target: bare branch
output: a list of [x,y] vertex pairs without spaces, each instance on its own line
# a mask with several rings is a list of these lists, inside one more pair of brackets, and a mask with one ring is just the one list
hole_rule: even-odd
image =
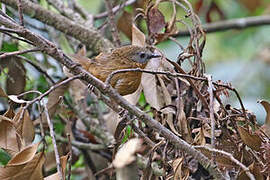
[[[244,18],[240,18],[227,20],[210,23],[209,23],[202,25],[203,30],[207,33],[211,33],[215,32],[224,31],[232,29],[242,29],[252,27],[265,25],[269,25],[270,23],[270,15],[263,15],[265,16],[248,17]],[[178,33],[174,35],[174,37],[185,36],[190,36],[190,35],[189,31],[179,31]]]
[[32,49],[24,50],[20,51],[10,52],[4,53],[0,55],[0,59],[9,58],[7,57],[18,55],[27,53],[32,52],[36,52],[41,50],[38,48],[34,48]]

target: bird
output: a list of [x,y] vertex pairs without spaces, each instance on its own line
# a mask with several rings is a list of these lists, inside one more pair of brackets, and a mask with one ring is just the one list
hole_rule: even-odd
[[[71,56],[74,61],[78,63],[87,71],[103,82],[105,82],[107,78],[112,72],[123,69],[134,69],[138,68],[143,69],[145,68],[147,63],[150,59],[155,58],[161,57],[161,55],[153,52],[148,48],[134,45],[123,46],[115,49],[109,53],[101,53],[97,56],[90,59],[84,56],[77,54]],[[138,88],[141,82],[142,72],[127,72],[123,73],[118,73],[113,76],[110,82],[111,86],[116,89],[119,94],[123,96],[134,93]]]

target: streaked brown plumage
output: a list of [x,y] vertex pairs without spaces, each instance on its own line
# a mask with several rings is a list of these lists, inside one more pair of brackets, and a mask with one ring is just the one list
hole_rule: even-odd
[[[99,79],[104,82],[110,74],[114,71],[122,69],[130,69],[139,68],[144,69],[147,63],[151,58],[160,57],[159,55],[152,53],[149,49],[137,46],[132,45],[128,46],[124,46],[114,50],[110,53],[101,53],[96,57],[92,59],[78,55],[73,55],[73,60],[81,64],[83,68]],[[138,72],[128,72],[124,73],[119,73],[113,76],[111,80],[111,85],[117,90],[119,94],[123,95],[127,95],[132,93],[136,91],[140,85],[142,73]]]

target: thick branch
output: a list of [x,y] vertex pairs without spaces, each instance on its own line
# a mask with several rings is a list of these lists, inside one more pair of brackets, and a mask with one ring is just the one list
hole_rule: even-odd
[[[270,25],[270,15],[266,15],[264,16],[259,16],[242,18],[226,20],[222,21],[215,22],[213,23],[209,23],[202,25],[203,30],[207,33],[217,32],[222,31],[233,29],[242,29],[250,27],[265,25]],[[174,37],[181,36],[190,36],[190,32],[188,31],[180,31],[180,32],[173,36],[176,36]]]
[[[30,1],[25,0],[21,0],[21,4],[23,12],[29,15],[34,18],[38,19],[44,23],[52,26],[58,30],[79,40],[86,45],[91,49],[92,49],[96,52],[105,52],[112,48],[113,48],[113,46],[110,41],[106,39],[98,32],[94,29],[89,27],[84,27],[73,21],[72,21],[65,17],[61,15],[45,9],[39,5],[35,4]],[[15,0],[0,0],[0,2],[13,7],[13,8],[17,8],[17,1]]]

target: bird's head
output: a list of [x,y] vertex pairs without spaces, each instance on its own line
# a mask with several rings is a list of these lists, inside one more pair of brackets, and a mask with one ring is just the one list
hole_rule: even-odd
[[161,55],[151,52],[150,50],[144,47],[135,46],[133,45],[128,45],[130,46],[125,46],[118,48],[113,51],[114,54],[120,57],[128,59],[133,61],[137,63],[145,64],[146,63],[152,58],[162,57],[161,56]]

